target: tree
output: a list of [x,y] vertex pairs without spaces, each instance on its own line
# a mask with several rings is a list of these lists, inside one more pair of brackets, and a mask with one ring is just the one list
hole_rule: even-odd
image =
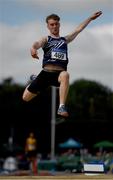
[[[112,119],[112,113],[111,113],[113,109],[112,105],[113,103],[111,100],[112,95],[112,91],[108,88],[97,82],[88,80],[81,79],[74,82],[70,87],[68,98],[68,104],[71,114],[72,114],[71,119],[75,120],[76,118],[76,122],[78,120],[85,121],[83,120],[90,121],[111,121]],[[108,118],[109,116],[109,120]]]

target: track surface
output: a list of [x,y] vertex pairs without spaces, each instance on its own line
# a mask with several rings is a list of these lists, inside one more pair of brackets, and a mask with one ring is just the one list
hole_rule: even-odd
[[67,175],[68,176],[61,175],[63,176],[0,176],[0,180],[113,180],[113,175],[71,175],[73,176]]

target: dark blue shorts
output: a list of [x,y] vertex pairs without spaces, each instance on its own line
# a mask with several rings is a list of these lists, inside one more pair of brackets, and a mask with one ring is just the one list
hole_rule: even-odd
[[39,92],[43,91],[49,87],[50,86],[54,86],[59,87],[60,83],[58,81],[59,73],[60,75],[61,71],[51,71],[53,72],[43,70],[38,74],[40,75],[37,75],[36,79],[32,81],[28,88],[29,91],[36,94]]

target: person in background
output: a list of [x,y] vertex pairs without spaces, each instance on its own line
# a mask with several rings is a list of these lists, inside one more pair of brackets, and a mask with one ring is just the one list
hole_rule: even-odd
[[37,156],[36,158],[37,154],[37,139],[35,137],[33,132],[31,132],[26,140],[25,147],[25,152],[30,163],[31,167],[32,170],[34,175],[37,175],[38,171],[37,170]]

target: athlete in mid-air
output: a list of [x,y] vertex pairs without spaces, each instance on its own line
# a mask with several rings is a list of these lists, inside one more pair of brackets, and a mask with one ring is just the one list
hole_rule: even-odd
[[31,48],[31,56],[34,58],[39,59],[37,49],[42,48],[44,53],[43,55],[42,68],[41,72],[37,75],[35,79],[27,86],[23,94],[23,100],[25,101],[29,101],[35,97],[39,93],[45,89],[49,86],[55,86],[59,87],[59,107],[57,113],[57,114],[62,116],[64,117],[68,117],[69,115],[67,110],[65,106],[68,93],[69,85],[69,73],[67,72],[68,58],[68,44],[73,41],[82,30],[93,20],[94,20],[99,17],[102,13],[100,10],[89,17],[78,26],[76,27],[74,31],[67,35],[68,36],[62,37],[60,35],[60,18],[57,14],[52,14],[46,17],[46,19],[47,27],[50,33],[48,36],[43,37],[38,41],[34,42]]

